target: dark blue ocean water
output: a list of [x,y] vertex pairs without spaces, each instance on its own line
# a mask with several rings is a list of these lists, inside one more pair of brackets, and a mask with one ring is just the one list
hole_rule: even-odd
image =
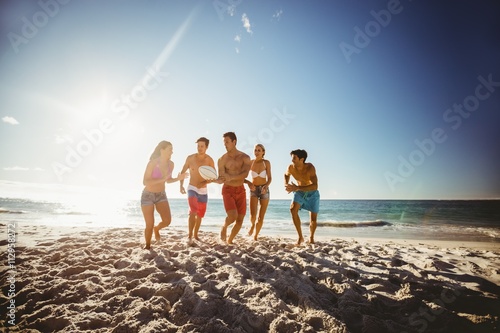
[[[397,238],[403,239],[450,240],[496,242],[500,243],[500,200],[321,200],[316,238],[354,237]],[[110,199],[109,195],[101,198],[97,193],[90,198],[46,200],[29,198],[0,198],[0,216],[3,221],[13,221],[17,223],[39,225],[88,227],[89,229],[119,227],[143,228],[144,224],[138,200],[133,200],[117,197]],[[265,219],[261,235],[274,236],[295,237],[296,233],[289,212],[290,200],[271,200]],[[221,199],[210,199],[201,230],[206,231],[218,232],[225,218],[225,214]],[[172,218],[171,228],[187,229],[187,203],[185,199],[170,199]],[[302,210],[301,215],[304,235],[308,236],[308,212]],[[248,210],[243,227],[249,227]],[[245,234],[242,228],[241,235]]]

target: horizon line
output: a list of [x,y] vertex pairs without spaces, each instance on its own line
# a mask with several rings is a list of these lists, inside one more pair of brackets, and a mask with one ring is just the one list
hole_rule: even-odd
[[[344,200],[373,201],[377,200],[392,201],[495,201],[500,200],[500,197],[487,198],[351,198],[336,198],[326,197],[319,200]],[[113,190],[118,192],[127,193],[131,192],[133,189],[120,189],[109,187],[102,187],[90,185],[77,185],[73,184],[51,183],[46,183],[26,182],[4,179],[0,179],[0,187],[2,184],[33,186],[52,186],[73,188],[88,189],[94,189]],[[187,198],[176,195],[172,195],[168,199],[185,199]],[[289,200],[292,198],[282,197],[277,197],[270,200]],[[215,197],[209,197],[212,199],[223,199],[219,195]]]

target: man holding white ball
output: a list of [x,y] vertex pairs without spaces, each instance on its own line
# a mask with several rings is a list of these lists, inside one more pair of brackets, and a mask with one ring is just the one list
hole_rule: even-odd
[[[207,189],[207,184],[211,182],[211,180],[207,180],[200,174],[199,169],[204,166],[214,167],[214,161],[206,152],[209,145],[209,141],[206,137],[201,137],[196,141],[197,145],[197,153],[188,156],[182,169],[184,172],[190,169],[190,181],[187,189],[189,209],[188,230],[189,243],[191,243],[193,238],[199,240],[198,234],[201,224],[202,219],[205,214],[208,200]],[[180,182],[180,191],[182,194],[186,194],[183,179]]]

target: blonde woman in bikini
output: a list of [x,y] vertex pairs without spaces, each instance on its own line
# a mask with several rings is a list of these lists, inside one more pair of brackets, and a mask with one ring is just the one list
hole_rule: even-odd
[[[250,216],[251,226],[249,229],[248,235],[250,236],[254,235],[254,240],[257,240],[263,224],[264,218],[269,202],[270,197],[269,186],[272,180],[271,171],[271,165],[268,160],[264,159],[265,151],[265,147],[261,144],[255,144],[254,151],[255,158],[251,162],[250,174],[253,181],[245,180],[248,185],[250,190]],[[258,210],[259,202],[260,204],[260,209]]]
[[[159,230],[171,224],[171,213],[169,204],[165,190],[165,183],[171,183],[188,177],[189,173],[179,173],[177,178],[172,178],[172,172],[174,168],[174,163],[170,160],[173,153],[173,148],[171,143],[167,141],[161,141],[154,150],[146,167],[143,180],[144,187],[141,198],[141,207],[144,217],[146,225],[144,233],[145,239],[145,249],[150,249],[152,236],[154,231],[156,241],[160,240]],[[161,221],[156,227],[154,224],[154,209],[160,214]]]

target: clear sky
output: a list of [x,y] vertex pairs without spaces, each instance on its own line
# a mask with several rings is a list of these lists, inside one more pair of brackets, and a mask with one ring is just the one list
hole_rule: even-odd
[[[0,44],[0,179],[20,182],[99,186],[136,191],[142,190],[142,177],[149,156],[158,142],[166,139],[174,144],[175,173],[179,171],[187,155],[196,152],[196,138],[206,135],[211,141],[208,152],[216,161],[224,152],[222,133],[233,130],[238,136],[238,147],[253,157],[253,144],[264,143],[272,168],[274,181],[270,190],[274,198],[289,198],[283,187],[283,174],[290,161],[290,150],[304,148],[318,173],[320,191],[323,199],[407,199],[500,198],[500,40],[499,1],[346,1],[234,0],[200,1],[70,1],[66,0],[12,1],[0,2],[1,39]],[[180,196],[176,183],[167,185],[170,196]],[[219,197],[220,185],[211,185],[211,196]]]

